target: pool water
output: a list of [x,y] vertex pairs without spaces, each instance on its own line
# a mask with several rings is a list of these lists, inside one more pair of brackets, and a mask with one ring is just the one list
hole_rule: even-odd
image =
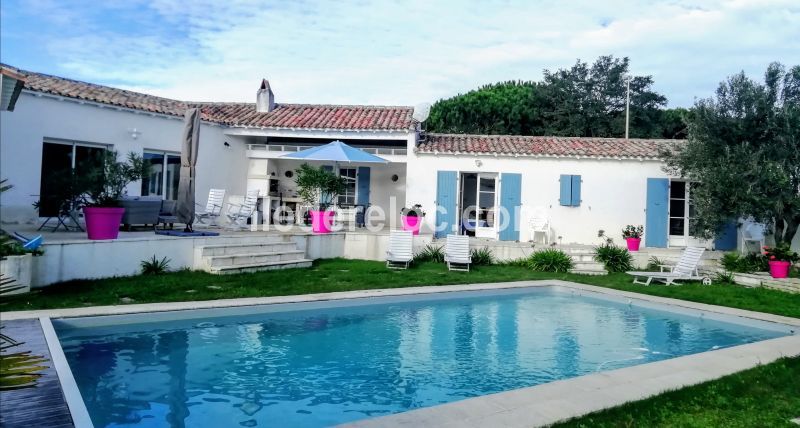
[[[206,427],[329,426],[588,374],[787,335],[782,329],[717,321],[695,313],[679,313],[627,304],[623,301],[581,295],[554,287],[487,292],[455,293],[435,297],[383,298],[346,302],[250,308],[250,314],[160,321],[153,315],[114,318],[84,326],[79,321],[54,321],[70,367],[96,427],[146,426],[151,427]],[[224,316],[224,309],[213,312]]]

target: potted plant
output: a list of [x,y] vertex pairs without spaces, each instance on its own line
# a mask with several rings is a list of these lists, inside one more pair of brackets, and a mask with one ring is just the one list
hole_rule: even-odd
[[101,154],[94,167],[89,169],[85,177],[85,190],[82,201],[88,238],[92,240],[117,239],[120,223],[125,209],[120,206],[120,200],[126,193],[126,185],[139,180],[147,173],[147,166],[142,157],[134,152],[129,153],[125,161],[120,161],[116,151],[108,150]]
[[296,172],[295,181],[298,187],[298,194],[304,202],[313,207],[310,212],[313,233],[331,233],[333,222],[335,212],[327,209],[344,189],[345,179],[322,167],[313,167],[304,163]]
[[420,204],[416,204],[409,208],[405,207],[401,209],[402,230],[411,231],[413,235],[419,235],[421,225],[425,212]]
[[636,226],[632,225],[628,225],[622,230],[622,235],[626,242],[629,251],[638,251],[640,246],[641,240],[643,233],[643,225]]
[[771,276],[774,278],[787,278],[792,264],[800,260],[800,256],[795,252],[790,249],[789,245],[784,244],[773,247],[763,246],[764,254],[768,261]]

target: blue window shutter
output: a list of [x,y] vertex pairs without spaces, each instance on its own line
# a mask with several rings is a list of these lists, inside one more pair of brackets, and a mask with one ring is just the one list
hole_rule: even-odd
[[714,242],[714,248],[718,251],[727,251],[736,250],[737,246],[737,226],[738,222],[734,220],[725,224],[719,234],[718,233]]
[[560,175],[560,196],[559,201],[560,205],[565,206],[570,206],[572,202],[571,192],[572,182],[571,175]]
[[504,241],[519,241],[519,208],[521,204],[521,174],[511,173],[502,173],[501,178],[500,211],[500,225],[505,227],[499,231],[499,240]]
[[576,207],[580,206],[581,200],[581,175],[571,175],[571,205]]
[[437,193],[436,202],[437,206],[436,213],[436,230],[435,235],[437,238],[446,236],[447,234],[452,233],[456,222],[457,206],[457,173],[454,171],[437,171]]
[[646,222],[644,234],[646,246],[663,248],[667,247],[667,234],[669,191],[669,180],[665,178],[647,178],[647,184],[646,207]]
[[369,204],[370,198],[370,167],[358,167],[357,172],[357,204],[361,205],[365,205]]

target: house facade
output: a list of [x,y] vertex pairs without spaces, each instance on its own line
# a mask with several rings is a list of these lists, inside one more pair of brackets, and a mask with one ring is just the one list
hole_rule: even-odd
[[597,244],[600,229],[619,241],[620,229],[629,224],[645,224],[645,246],[658,247],[697,245],[727,249],[736,247],[735,232],[714,242],[695,239],[687,233],[691,215],[691,184],[664,173],[658,153],[683,142],[670,140],[458,135],[428,133],[413,117],[412,106],[349,106],[279,103],[267,80],[261,82],[253,103],[191,103],[5,67],[26,76],[13,111],[0,112],[0,174],[15,187],[2,195],[2,224],[36,224],[56,210],[44,202],[53,185],[49,172],[72,167],[77,173],[96,150],[114,149],[121,154],[133,151],[151,161],[151,173],[141,182],[130,184],[128,195],[176,197],[183,114],[187,108],[198,107],[202,113],[195,199],[203,204],[210,188],[224,188],[232,198],[250,189],[259,189],[261,220],[271,217],[279,205],[300,206],[293,172],[302,162],[281,156],[337,140],[387,159],[387,164],[337,164],[338,173],[347,179],[346,189],[337,202],[341,205],[370,205],[368,218],[373,225],[398,228],[400,208],[419,203],[426,212],[422,232],[440,237],[454,232],[492,240],[525,242],[534,239],[532,224],[543,219],[547,221],[547,241],[566,244]]

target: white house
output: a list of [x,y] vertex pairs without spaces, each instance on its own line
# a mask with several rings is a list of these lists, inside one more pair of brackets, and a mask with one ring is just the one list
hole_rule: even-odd
[[[645,246],[716,245],[693,238],[687,231],[691,216],[691,185],[664,172],[658,156],[661,149],[683,143],[673,140],[457,135],[426,133],[422,125],[412,118],[413,108],[404,106],[350,106],[279,103],[267,80],[261,82],[253,103],[189,103],[2,66],[6,70],[26,76],[14,110],[0,112],[0,174],[16,187],[2,195],[2,224],[33,224],[52,214],[55,207],[42,205],[38,212],[32,206],[49,193],[48,172],[61,168],[81,169],[81,162],[95,151],[111,148],[121,153],[137,152],[154,162],[151,175],[128,188],[129,195],[156,195],[174,199],[177,186],[182,115],[188,107],[202,108],[196,199],[203,203],[210,188],[225,188],[229,195],[243,195],[247,189],[259,189],[262,196],[261,210],[265,216],[280,203],[299,204],[292,174],[301,162],[280,156],[337,139],[385,158],[387,165],[339,165],[339,173],[348,179],[348,188],[338,201],[343,205],[368,204],[372,211],[383,211],[388,217],[383,223],[396,226],[400,208],[419,203],[427,213],[422,231],[440,236],[450,233],[466,233],[482,238],[511,241],[532,240],[529,224],[534,217],[549,220],[550,242],[596,244],[598,229],[615,238],[626,224],[645,224]],[[736,230],[716,241],[718,250],[736,247]]]

